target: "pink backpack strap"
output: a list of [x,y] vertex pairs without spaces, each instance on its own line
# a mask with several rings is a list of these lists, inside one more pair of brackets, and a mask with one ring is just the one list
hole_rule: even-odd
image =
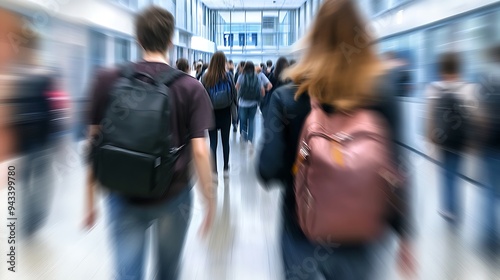
[[315,98],[314,97],[310,97],[310,101],[311,109],[322,109],[321,103]]

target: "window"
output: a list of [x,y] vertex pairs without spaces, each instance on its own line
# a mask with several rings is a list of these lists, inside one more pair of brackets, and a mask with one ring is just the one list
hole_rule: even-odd
[[129,40],[119,38],[115,38],[115,63],[120,63],[131,60],[130,59],[130,48],[131,48]]
[[276,18],[274,17],[263,17],[262,25],[262,29],[270,29],[275,30],[276,28]]
[[107,36],[101,33],[96,31],[92,31],[90,36],[91,40],[90,50],[91,56],[91,61],[92,69],[94,69],[100,66],[104,66],[106,62],[106,46],[107,46],[106,42]]
[[490,59],[485,55],[483,55],[483,50],[488,49],[495,40],[498,30],[494,30],[498,27],[491,23],[496,21],[496,13],[491,13],[489,14],[466,18],[456,24],[456,36],[453,41],[461,42],[453,45],[454,50],[459,51],[461,55],[462,63],[463,78],[472,82],[477,82],[478,75],[477,74],[478,69],[485,69]]
[[114,0],[119,4],[131,9],[136,10],[139,8],[139,4],[138,1],[140,0]]
[[137,51],[136,56],[137,54],[137,59],[141,59],[143,55],[143,50],[142,46],[141,46],[138,44],[136,44],[136,49]]
[[375,14],[381,13],[381,12],[387,8],[386,3],[387,5],[387,0],[371,0],[371,5],[372,13]]
[[160,3],[157,4],[161,7],[162,7],[167,10],[175,16],[176,14],[176,9],[175,0],[156,0]]
[[276,34],[274,33],[270,33],[268,34],[264,34],[262,35],[263,39],[263,45],[269,47],[278,45],[276,43]]
[[189,31],[193,31],[193,17],[192,4],[192,0],[186,0],[187,2],[187,8],[186,6],[187,14],[187,30]]
[[258,46],[260,41],[259,38],[260,36],[263,23],[262,12],[258,11],[257,12],[251,11],[253,12],[246,12],[246,18],[245,30],[247,38],[246,45],[248,47],[254,48]]

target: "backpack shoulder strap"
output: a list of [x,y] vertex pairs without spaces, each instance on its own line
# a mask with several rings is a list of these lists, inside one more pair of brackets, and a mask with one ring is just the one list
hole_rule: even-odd
[[179,70],[175,69],[171,69],[170,71],[164,72],[159,75],[157,79],[157,81],[161,84],[165,84],[166,86],[170,86],[172,82],[173,82],[179,78],[180,77],[186,75],[185,73]]
[[126,78],[129,79],[133,78],[136,72],[136,67],[135,63],[131,62],[127,62],[118,66],[119,72],[119,73],[121,76]]

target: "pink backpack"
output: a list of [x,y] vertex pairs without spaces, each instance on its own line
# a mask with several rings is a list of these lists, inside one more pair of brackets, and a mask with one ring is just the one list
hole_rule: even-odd
[[398,175],[390,150],[391,140],[384,119],[373,111],[360,109],[350,114],[342,113],[326,114],[318,103],[311,101],[312,111],[306,120],[301,133],[295,170],[295,190],[298,221],[305,234],[311,241],[341,243],[359,243],[371,241],[379,237],[385,228],[389,207],[389,200],[393,191],[392,187],[400,184],[403,178]]

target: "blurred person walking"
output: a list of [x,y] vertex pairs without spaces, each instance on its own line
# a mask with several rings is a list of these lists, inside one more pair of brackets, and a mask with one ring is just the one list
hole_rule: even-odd
[[196,77],[197,71],[197,63],[195,60],[192,65],[191,71],[190,74],[192,77]]
[[[338,142],[332,140],[329,148],[319,150],[313,146],[305,147],[299,135],[319,128],[308,123],[304,126],[307,118],[321,116],[322,120],[345,119],[336,125],[346,127],[353,119],[347,114],[373,116],[390,116],[393,108],[388,106],[390,97],[384,95],[392,88],[386,81],[381,64],[371,43],[358,48],[355,54],[346,52],[345,44],[356,46],[359,34],[355,30],[365,25],[353,2],[348,0],[325,0],[307,37],[309,47],[300,62],[286,71],[282,78],[292,80],[293,84],[280,87],[271,96],[267,117],[264,121],[264,130],[268,134],[260,155],[258,170],[261,179],[266,183],[276,180],[284,184],[283,223],[281,237],[282,253],[285,269],[285,279],[325,279],[346,280],[377,279],[374,254],[372,246],[377,243],[377,233],[359,238],[368,232],[354,230],[350,241],[336,241],[337,234],[333,232],[326,240],[320,241],[307,235],[305,229],[309,229],[305,224],[321,226],[345,217],[353,217],[353,212],[340,210],[349,205],[348,201],[336,202],[332,200],[330,206],[324,197],[332,197],[330,193],[310,193],[301,197],[310,207],[310,211],[298,212],[298,206],[305,204],[296,197],[296,192],[304,189],[294,174],[305,176],[300,170],[314,157],[332,158],[334,163],[325,160],[323,168],[318,165],[311,176],[317,179],[329,177],[330,170],[323,169],[336,163],[341,166],[344,159],[347,164],[362,165],[362,161],[351,162],[358,158],[361,151],[348,154],[344,149],[365,143],[361,135],[338,135]],[[378,227],[389,225],[399,234],[399,263],[404,272],[411,273],[414,269],[410,239],[412,231],[407,214],[408,203],[401,189],[391,195],[390,206],[375,197],[365,196],[367,203],[350,206],[357,207],[377,204],[387,210],[386,219],[373,219],[360,224],[359,219],[374,213],[359,212],[355,220],[346,220],[340,226],[347,229],[356,224],[363,228],[369,224]],[[368,171],[377,173],[375,169],[351,174],[352,178],[345,180],[344,185],[354,180],[363,180]],[[387,142],[389,151],[385,155],[390,156],[390,150],[395,153],[392,160],[388,159],[385,164],[397,163],[397,150],[394,143]],[[376,188],[371,189],[356,185],[358,199],[371,191],[379,192]],[[328,219],[319,221],[307,220],[304,215],[310,213]],[[393,120],[387,119],[391,131],[395,129]],[[327,211],[332,207],[338,207],[336,212]],[[376,120],[366,117],[366,123]],[[368,129],[372,126],[359,126],[363,129]],[[312,264],[306,264],[305,260],[312,260]],[[347,193],[338,192],[342,196]],[[325,30],[324,26],[332,27]]]
[[13,131],[16,144],[15,153],[21,157],[20,180],[17,185],[19,189],[20,216],[21,232],[24,236],[31,236],[43,225],[49,214],[54,187],[53,176],[51,165],[55,148],[61,143],[62,133],[67,131],[69,123],[69,98],[57,85],[56,73],[40,63],[38,54],[39,50],[40,39],[36,33],[28,28],[29,24],[19,15],[6,10],[0,9],[0,31],[2,36],[6,34],[5,38],[10,37],[22,38],[19,42],[0,45],[0,72],[5,71],[1,82],[8,90],[9,98],[3,101],[11,114],[9,128]]
[[96,222],[98,200],[96,196],[98,182],[109,193],[106,199],[115,265],[114,279],[142,279],[145,268],[147,231],[153,224],[153,235],[156,253],[154,261],[158,279],[178,279],[182,250],[189,224],[192,206],[190,164],[192,160],[199,180],[198,185],[205,211],[200,233],[206,235],[210,229],[215,213],[215,200],[212,182],[210,153],[205,136],[207,130],[213,129],[213,114],[211,102],[203,86],[194,78],[169,66],[167,60],[168,47],[172,46],[175,24],[173,14],[159,7],[152,6],[137,14],[135,24],[137,40],[143,49],[143,60],[118,69],[107,69],[96,74],[95,81],[90,93],[92,97],[89,121],[90,162],[87,174],[85,205],[85,225],[91,229]]
[[229,139],[231,124],[231,108],[236,102],[236,90],[230,73],[226,71],[226,57],[223,52],[216,52],[213,56],[210,62],[210,67],[202,78],[202,83],[206,89],[212,102],[215,118],[215,129],[209,131],[211,151],[214,163],[213,165],[214,179],[217,179],[217,154],[218,132],[220,129],[223,149],[224,166],[223,167],[225,179],[229,177],[229,160],[230,146]]
[[[243,137],[243,141],[253,143],[255,124],[255,117],[260,99],[265,93],[263,83],[264,83],[256,73],[254,64],[250,61],[246,62],[246,63],[242,73],[239,77],[235,87],[238,91],[238,102],[240,121],[241,128],[240,129],[240,133]],[[250,144],[250,151],[251,153],[253,148]]]
[[496,45],[488,50],[489,63],[480,78],[480,88],[478,98],[478,107],[472,113],[474,121],[474,130],[473,134],[476,138],[472,140],[478,144],[483,163],[483,176],[486,187],[484,193],[485,198],[484,209],[484,234],[483,243],[485,248],[497,253],[500,248],[500,237],[498,233],[498,219],[497,210],[500,194],[500,45]]
[[269,75],[269,80],[272,86],[272,87],[268,92],[267,91],[265,96],[261,102],[260,108],[261,108],[264,118],[266,118],[268,106],[269,106],[269,102],[272,94],[275,90],[285,84],[291,82],[288,80],[283,80],[281,76],[284,70],[288,68],[289,66],[288,60],[284,57],[281,57],[277,60],[274,71]]
[[264,72],[266,76],[267,77],[269,78],[273,71],[274,71],[275,67],[273,67],[273,61],[271,60],[267,60],[265,70],[265,72]]
[[176,68],[181,71],[187,74],[191,73],[190,72],[189,64],[187,59],[183,58],[180,58],[176,63]]
[[231,78],[233,81],[234,82],[235,69],[233,60],[228,60],[227,66],[227,70],[228,72],[231,76]]
[[[239,116],[239,111],[238,102],[236,102],[236,104],[232,106],[231,111],[232,120],[233,128],[233,132],[235,132],[236,133],[238,129],[238,125],[240,117]],[[245,65],[245,61],[241,61],[238,65],[234,77],[234,82],[236,85],[236,81],[237,83],[239,77],[243,71]]]
[[440,150],[443,167],[442,179],[441,208],[438,212],[444,218],[448,221],[453,223],[457,222],[461,214],[461,200],[460,190],[457,185],[458,173],[462,159],[460,153],[464,151],[468,140],[468,136],[470,132],[469,115],[466,105],[467,99],[473,97],[475,88],[474,85],[466,83],[460,79],[460,75],[461,65],[458,53],[446,53],[441,56],[438,64],[441,80],[430,84],[425,92],[429,100],[429,121],[427,134],[429,138]]
[[235,79],[233,80],[238,81],[239,76],[242,74],[246,63],[245,61],[241,61],[238,65],[237,70],[235,74]]
[[196,66],[195,70],[196,69],[195,77],[198,81],[202,75],[203,68],[203,64],[202,62],[198,62],[196,65]]
[[197,78],[201,83],[202,76],[207,72],[205,71],[209,68],[209,64],[207,63],[203,63],[201,70],[197,76]]
[[409,69],[408,71],[409,66],[407,61],[399,57],[396,52],[390,51],[382,55],[384,62],[389,71],[389,77],[391,78],[391,82],[396,86],[396,92],[397,96],[410,96],[411,89],[410,84],[411,75]]
[[273,87],[273,85],[265,74],[265,71],[262,70],[266,68],[263,68],[257,66],[256,69],[256,71],[259,81],[261,81],[261,85],[264,89],[265,91],[263,97],[262,95],[259,101],[259,107],[261,111],[262,114],[263,112],[263,104],[265,108],[265,104],[262,103],[266,101],[265,100],[266,96],[268,93]]

